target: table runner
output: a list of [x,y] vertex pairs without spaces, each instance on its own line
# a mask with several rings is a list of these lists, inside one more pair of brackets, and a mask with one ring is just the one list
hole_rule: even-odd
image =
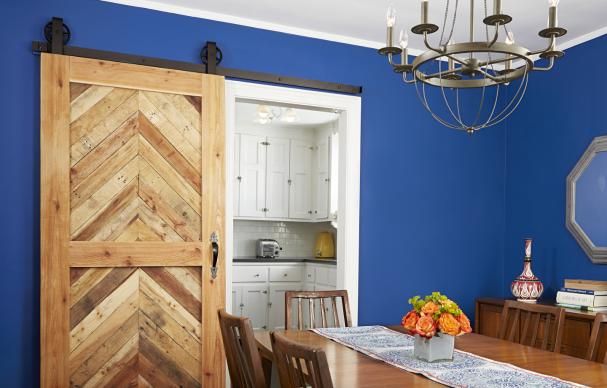
[[437,362],[431,363],[413,358],[413,349],[414,337],[382,326],[363,326],[361,327],[312,329],[313,332],[374,358],[412,373],[420,374],[439,383],[453,387],[548,387],[553,388],[578,387],[585,386],[565,381],[555,377],[541,374],[509,364],[496,361],[455,349],[453,361]]

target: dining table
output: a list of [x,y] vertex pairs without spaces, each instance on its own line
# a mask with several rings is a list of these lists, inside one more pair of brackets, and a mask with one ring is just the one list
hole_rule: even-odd
[[[540,349],[474,333],[455,338],[455,348],[470,353],[496,361],[511,364],[524,369],[592,387],[607,387],[607,365]],[[333,382],[335,387],[363,388],[370,387],[388,388],[393,387],[432,387],[445,386],[419,374],[411,373],[368,356],[313,332],[308,330],[277,331],[296,342],[321,349],[326,353],[327,359]],[[255,336],[267,376],[272,365],[273,357],[269,331],[256,331]],[[405,332],[401,326],[386,326],[393,331]]]

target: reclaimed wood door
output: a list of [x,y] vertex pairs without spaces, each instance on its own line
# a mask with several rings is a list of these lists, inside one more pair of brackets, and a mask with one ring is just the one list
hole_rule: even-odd
[[162,387],[224,387],[224,359],[217,319],[217,310],[225,305],[225,280],[221,265],[223,258],[219,248],[219,270],[216,277],[212,276],[213,247],[210,236],[224,236],[225,177],[224,158],[224,79],[218,76],[42,53],[41,64],[41,387],[147,386]]

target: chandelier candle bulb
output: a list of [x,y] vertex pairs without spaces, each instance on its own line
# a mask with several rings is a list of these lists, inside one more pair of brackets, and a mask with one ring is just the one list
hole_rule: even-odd
[[393,7],[389,7],[387,11],[386,18],[387,30],[386,43],[386,47],[393,47],[393,27],[396,21],[396,11]]
[[404,29],[400,31],[399,42],[400,40],[400,46],[402,50],[401,55],[401,64],[403,65],[407,65],[408,63],[408,49],[407,51],[408,43],[408,35],[407,33]]
[[501,13],[501,0],[494,0],[494,10],[493,14],[496,15],[500,15]]
[[428,24],[428,7],[429,1],[427,0],[422,0],[421,5],[421,24]]
[[558,27],[558,14],[557,12],[558,0],[549,0],[549,19],[548,26],[549,28],[553,28]]

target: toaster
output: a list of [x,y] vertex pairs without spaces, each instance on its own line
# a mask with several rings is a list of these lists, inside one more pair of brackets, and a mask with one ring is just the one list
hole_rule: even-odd
[[257,257],[266,258],[278,258],[279,254],[282,249],[276,240],[268,239],[257,239]]

